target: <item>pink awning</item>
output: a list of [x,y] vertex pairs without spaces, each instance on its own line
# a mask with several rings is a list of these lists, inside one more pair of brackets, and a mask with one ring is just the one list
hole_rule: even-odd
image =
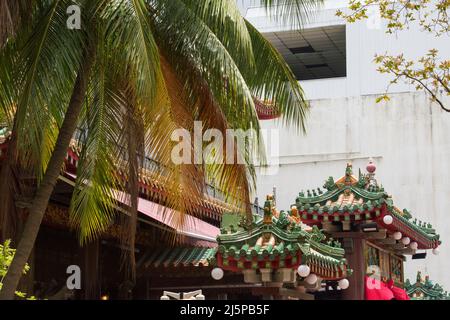
[[[176,230],[179,234],[196,238],[216,242],[216,236],[220,233],[220,229],[202,220],[187,214],[183,217],[181,213],[172,209],[148,200],[139,197],[138,206],[138,211],[143,214]],[[127,206],[129,202],[129,196],[125,193],[121,191],[116,191],[115,195],[117,200]]]

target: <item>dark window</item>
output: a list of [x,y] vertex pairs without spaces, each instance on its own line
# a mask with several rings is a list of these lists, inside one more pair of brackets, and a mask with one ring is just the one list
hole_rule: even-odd
[[266,33],[265,37],[277,48],[291,68],[298,80],[320,79],[325,78],[342,77],[346,77],[346,32],[345,25],[340,25],[336,26],[331,26],[300,30]]

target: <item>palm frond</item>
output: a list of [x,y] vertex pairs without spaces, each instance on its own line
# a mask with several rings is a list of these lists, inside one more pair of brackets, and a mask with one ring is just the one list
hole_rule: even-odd
[[260,33],[247,21],[247,27],[250,33],[255,54],[256,70],[256,74],[246,74],[245,77],[248,84],[252,91],[253,95],[263,100],[271,101],[283,117],[286,124],[299,128],[304,132],[305,130],[305,121],[309,106],[302,89],[295,76],[286,62],[281,55],[264,36]]
[[323,0],[260,0],[261,4],[265,7],[267,12],[269,16],[277,21],[282,21],[289,24],[293,28],[300,28],[310,21],[315,11],[323,4]]
[[76,76],[75,70],[79,69],[82,53],[85,46],[85,32],[73,32],[66,27],[67,16],[66,11],[71,2],[67,0],[56,0],[41,5],[36,12],[32,32],[26,41],[16,65],[21,70],[17,73],[22,76],[18,81],[20,93],[17,103],[17,110],[15,115],[17,123],[18,148],[21,153],[27,155],[25,159],[39,159],[36,164],[37,175],[39,178],[44,171],[53,149],[56,138],[57,128],[62,122],[65,106],[67,106]]
[[207,25],[225,47],[241,71],[245,71],[249,72],[253,71],[254,65],[254,60],[251,40],[244,20],[236,4],[236,1],[230,0],[218,0],[214,1],[204,0],[183,0],[187,7]]
[[111,59],[103,37],[99,37],[95,69],[91,76],[88,95],[86,101],[82,118],[80,124],[85,133],[80,140],[81,154],[78,166],[76,183],[71,201],[70,216],[70,224],[79,231],[80,242],[83,244],[93,240],[109,227],[113,221],[116,204],[116,198],[115,191],[122,189],[121,181],[117,174],[116,157],[118,150],[117,142],[119,138],[122,107],[127,103],[113,90],[116,86],[115,79],[111,77],[111,71],[115,66]]
[[[180,4],[171,1],[170,4],[176,7],[167,6],[163,8],[157,7],[158,14],[155,19],[155,30],[161,47],[178,76],[185,82],[184,89],[188,98],[193,101],[196,108],[193,112],[195,119],[206,121],[205,129],[212,128],[220,128],[218,123],[210,123],[208,118],[218,118],[212,113],[217,113],[226,124],[222,130],[235,128],[244,130],[253,129],[259,134],[259,122],[254,108],[252,94],[235,62],[226,49],[212,31],[187,8]],[[246,194],[248,187],[247,175],[236,169],[240,166],[216,165],[218,166],[207,166],[206,170],[210,172],[209,176],[218,175],[215,184],[232,198],[242,200],[239,195]],[[248,150],[240,150],[247,162],[250,158]],[[256,144],[260,153],[264,152],[260,144]],[[205,112],[204,104],[209,104],[209,111]],[[169,18],[164,15],[164,10],[171,13]],[[244,196],[246,202],[248,203],[248,197]],[[237,179],[245,176],[244,180]]]
[[[184,78],[192,77],[186,71],[192,72],[193,67],[207,83],[215,99],[222,109],[228,120],[232,123],[239,123],[239,127],[245,130],[249,128],[259,129],[259,124],[251,93],[238,67],[226,48],[208,26],[200,19],[180,0],[166,1],[150,1],[154,5],[155,11],[153,19],[155,32],[158,37],[158,44],[175,69]],[[187,69],[188,64],[191,68]]]

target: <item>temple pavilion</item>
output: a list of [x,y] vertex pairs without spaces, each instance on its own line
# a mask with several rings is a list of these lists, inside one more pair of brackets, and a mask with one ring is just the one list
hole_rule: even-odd
[[325,234],[334,239],[339,239],[342,243],[349,266],[353,269],[353,273],[348,277],[350,284],[349,289],[342,291],[342,299],[406,299],[403,265],[407,255],[421,258],[425,254],[418,254],[420,250],[432,250],[436,254],[441,243],[438,235],[430,223],[415,220],[407,209],[400,210],[394,203],[392,196],[388,194],[375,178],[376,165],[371,160],[366,168],[367,172],[354,176],[351,163],[346,165],[345,176],[335,181],[332,176],[327,179],[322,189],[310,190],[300,192],[292,208],[297,211],[303,223],[308,225],[323,228]]
[[315,226],[312,228],[302,223],[296,210],[278,212],[275,207],[273,196],[269,195],[265,203],[263,216],[254,215],[250,225],[239,215],[228,214],[223,217],[220,234],[217,238],[218,245],[216,249],[211,249],[213,255],[209,260],[211,265],[216,267],[212,271],[213,278],[221,279],[224,270],[234,273],[242,274],[245,283],[261,285],[252,289],[252,295],[259,296],[269,299],[314,299],[312,293],[321,289],[323,283],[331,283],[336,287],[340,286],[344,290],[348,285],[346,278],[352,272],[348,267],[344,251],[339,241],[328,238]]
[[411,300],[450,300],[450,296],[448,292],[444,290],[442,286],[436,283],[433,283],[429,278],[429,276],[422,277],[421,271],[418,271],[415,283],[411,283],[408,278],[405,282],[405,289]]

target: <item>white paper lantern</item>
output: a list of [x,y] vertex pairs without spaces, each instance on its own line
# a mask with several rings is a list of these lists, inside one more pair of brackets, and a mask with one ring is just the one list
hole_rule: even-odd
[[215,268],[211,271],[211,275],[214,280],[220,280],[222,279],[224,275],[224,271],[220,268]]
[[383,218],[383,222],[387,225],[389,225],[393,223],[393,217],[390,215],[385,215]]
[[315,274],[310,274],[306,277],[305,281],[309,284],[312,285],[316,283],[318,279],[317,275]]
[[160,297],[160,300],[170,300],[170,297],[169,297],[165,295],[164,295]]
[[199,294],[195,296],[195,299],[198,300],[205,300],[205,296],[203,294]]
[[398,231],[393,233],[393,238],[396,240],[400,240],[402,237],[402,233]]
[[433,254],[435,255],[439,255],[440,251],[439,248],[434,248],[432,251]]
[[298,274],[302,277],[307,277],[310,273],[310,267],[306,265],[300,265],[297,270]]
[[410,242],[410,238],[408,237],[403,237],[405,238],[401,238],[403,239],[401,240],[404,245],[408,245]]
[[347,289],[349,286],[349,281],[346,279],[341,279],[338,283],[339,287],[343,290]]
[[417,250],[418,246],[418,243],[416,242],[411,242],[410,244],[410,248],[413,250]]

